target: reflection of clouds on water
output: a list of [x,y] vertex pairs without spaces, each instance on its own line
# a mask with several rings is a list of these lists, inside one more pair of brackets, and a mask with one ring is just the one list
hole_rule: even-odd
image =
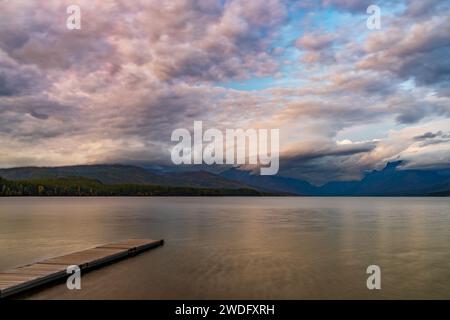
[[133,237],[162,238],[166,240],[164,247],[83,276],[83,291],[68,294],[64,286],[56,286],[37,293],[34,298],[60,298],[166,298],[177,299],[214,298],[373,298],[366,286],[366,267],[375,263],[382,268],[382,289],[376,297],[397,298],[447,298],[450,288],[444,280],[450,277],[448,241],[450,235],[449,202],[444,198],[349,198],[305,197],[238,198],[72,198],[2,199],[0,210],[0,250],[1,256],[0,269],[21,265],[50,256],[54,256],[108,242]]

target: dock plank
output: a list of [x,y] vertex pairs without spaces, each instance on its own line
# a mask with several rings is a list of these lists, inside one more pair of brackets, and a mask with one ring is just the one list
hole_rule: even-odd
[[66,272],[67,267],[73,265],[78,265],[83,272],[122,259],[132,256],[144,251],[163,245],[164,240],[136,239],[129,239],[113,243],[102,245],[92,248],[48,259],[6,271],[0,273],[0,299],[38,287],[47,284],[56,280],[64,279],[68,276]]
[[128,240],[122,241],[116,243],[104,245],[96,248],[113,249],[138,249],[142,247],[147,247],[156,246],[160,245],[161,240],[157,240],[149,241],[145,239],[132,239]]
[[115,259],[121,256],[127,256],[127,251],[122,249],[102,249],[94,248],[74,253],[41,261],[40,264],[63,265],[67,266],[72,265],[77,265],[81,267],[85,267],[86,265],[90,265],[95,264],[102,260]]

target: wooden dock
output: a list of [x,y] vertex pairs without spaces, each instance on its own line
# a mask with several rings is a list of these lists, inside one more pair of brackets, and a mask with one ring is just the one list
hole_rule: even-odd
[[81,251],[49,259],[0,273],[0,299],[48,284],[48,283],[67,278],[69,275],[66,271],[68,266],[76,265],[80,268],[82,273],[109,263],[129,257],[164,244],[164,240],[132,239],[123,241],[112,243]]

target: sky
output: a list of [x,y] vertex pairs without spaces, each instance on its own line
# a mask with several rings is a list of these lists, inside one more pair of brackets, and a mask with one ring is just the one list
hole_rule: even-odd
[[[0,0],[0,167],[37,166],[53,166],[96,163],[163,164],[170,165],[171,133],[178,128],[192,128],[194,121],[202,121],[205,128],[280,128],[280,175],[299,178],[318,184],[333,180],[357,180],[366,170],[381,169],[388,161],[404,160],[403,168],[438,168],[450,166],[450,6],[448,1],[442,0],[315,0],[298,1],[276,0],[123,0],[90,0],[68,1]],[[66,27],[67,6],[77,4],[81,10],[81,30],[71,30]],[[380,29],[370,29],[366,26],[368,5],[376,5],[381,9]]]

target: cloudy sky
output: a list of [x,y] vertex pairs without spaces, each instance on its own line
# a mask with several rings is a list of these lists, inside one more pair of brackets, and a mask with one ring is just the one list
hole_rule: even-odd
[[[35,165],[41,166],[98,163],[170,164],[171,132],[177,128],[192,128],[194,120],[202,120],[205,127],[228,128],[279,128],[282,157],[279,174],[303,178],[319,184],[329,180],[358,178],[364,170],[383,167],[387,160],[407,160],[405,167],[426,168],[450,166],[450,8],[447,0],[377,0],[308,0],[304,1],[270,0],[118,0],[114,1],[86,0],[73,1],[0,0],[0,167]],[[81,7],[81,30],[68,30],[66,7],[75,3]],[[381,30],[368,30],[366,7],[376,3],[381,9]]]

